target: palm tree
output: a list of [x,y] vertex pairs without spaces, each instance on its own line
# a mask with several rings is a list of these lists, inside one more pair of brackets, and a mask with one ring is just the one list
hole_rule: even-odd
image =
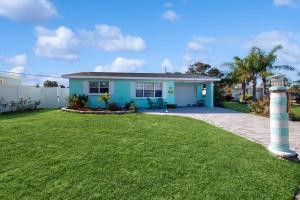
[[263,86],[263,94],[266,95],[267,79],[267,77],[271,75],[273,70],[282,70],[293,71],[296,69],[295,68],[289,65],[274,65],[275,62],[277,58],[277,56],[276,54],[278,50],[282,49],[282,47],[283,46],[279,45],[271,49],[269,53],[267,53],[261,49],[257,47],[253,47],[251,51],[250,50],[250,54],[252,53],[257,54],[256,58],[257,58],[258,69],[260,70],[259,75],[261,77]]
[[253,101],[256,101],[257,97],[256,93],[257,81],[261,72],[262,72],[262,66],[260,62],[261,62],[262,58],[260,54],[258,53],[257,48],[253,47],[250,51],[248,55],[245,59],[245,67],[248,74],[249,79],[252,83],[252,89]]
[[243,93],[243,99],[245,99],[246,93],[246,86],[250,79],[249,80],[249,75],[248,70],[246,64],[246,60],[236,56],[235,58],[234,56],[234,61],[231,63],[224,63],[223,66],[227,66],[231,68],[231,72],[227,74],[227,75],[224,81],[225,81],[228,86],[231,86],[237,84],[241,84],[242,89]]

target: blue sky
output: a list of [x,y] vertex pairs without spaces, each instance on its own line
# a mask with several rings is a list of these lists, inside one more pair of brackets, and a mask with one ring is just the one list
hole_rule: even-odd
[[[205,62],[226,71],[222,64],[232,60],[233,56],[245,56],[251,46],[257,46],[267,50],[278,44],[284,47],[278,54],[278,64],[290,64],[300,70],[300,16],[300,0],[254,0],[242,1],[238,0],[208,1],[185,0],[171,1],[156,0],[148,1],[129,0],[120,1],[116,0],[104,1],[93,0],[87,1],[79,0],[75,1],[67,0],[0,0],[0,71],[8,71],[57,76],[62,74],[85,71],[163,72],[165,67],[170,71],[184,71],[188,65],[195,61]],[[36,83],[45,79],[29,77],[29,82]],[[288,75],[293,79],[297,78],[295,72]]]

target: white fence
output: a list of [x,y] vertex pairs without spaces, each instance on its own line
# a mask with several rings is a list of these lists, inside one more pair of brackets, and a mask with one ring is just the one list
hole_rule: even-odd
[[7,102],[15,101],[16,102],[20,100],[20,98],[27,99],[29,98],[34,101],[34,100],[38,101],[40,99],[41,103],[39,107],[44,108],[55,108],[66,107],[67,105],[67,99],[69,95],[69,89],[67,88],[61,88],[57,87],[51,88],[40,87],[36,87],[20,85],[21,86],[0,86],[0,99],[2,98]]

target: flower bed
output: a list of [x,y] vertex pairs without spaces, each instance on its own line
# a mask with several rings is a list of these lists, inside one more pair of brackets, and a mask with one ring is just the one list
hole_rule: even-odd
[[120,114],[133,113],[136,111],[132,110],[121,110],[113,111],[109,110],[95,109],[85,109],[77,110],[69,108],[62,108],[61,110],[66,112],[70,112],[84,114]]

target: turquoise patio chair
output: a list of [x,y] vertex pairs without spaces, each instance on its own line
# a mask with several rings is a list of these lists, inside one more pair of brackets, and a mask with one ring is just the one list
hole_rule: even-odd
[[149,109],[156,109],[157,108],[157,104],[149,98],[147,98],[148,104],[149,105]]
[[167,108],[167,102],[164,101],[163,98],[158,98],[157,100],[157,104],[158,108],[163,108],[161,109]]

